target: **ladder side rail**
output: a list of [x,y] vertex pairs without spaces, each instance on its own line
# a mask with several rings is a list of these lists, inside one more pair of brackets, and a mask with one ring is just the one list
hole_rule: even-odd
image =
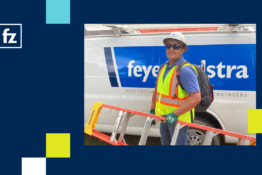
[[124,139],[125,132],[130,118],[132,115],[131,113],[127,113],[125,117],[125,118],[121,131],[118,141],[121,142],[122,142],[126,143]]
[[128,145],[126,144],[118,141],[116,142],[110,141],[110,136],[104,134],[98,131],[94,130],[93,131],[92,137],[93,136],[108,143],[112,145]]
[[177,138],[180,130],[181,129],[186,125],[176,124],[176,125],[173,135],[171,142],[171,145],[176,145]]
[[212,132],[214,131],[207,131],[206,134],[205,139],[203,145],[211,145],[213,137],[219,134],[217,133]]
[[136,115],[140,115],[141,116],[154,118],[159,120],[163,121],[167,118],[160,116],[154,115],[146,113],[133,110],[123,108],[109,105],[105,104],[103,104],[103,107],[111,109],[114,109],[119,111],[123,111],[128,113],[128,112]]
[[115,141],[116,143],[116,136],[121,122],[123,115],[123,111],[119,111],[119,112],[115,125],[114,129],[111,136],[110,141]]
[[178,119],[177,123],[179,123],[183,125],[186,125],[190,127],[201,129],[201,130],[212,131],[216,133],[230,136],[240,138],[249,140],[256,141],[256,138],[249,136],[244,135],[232,132],[219,129],[209,127],[205,126],[192,123],[188,123],[183,121],[179,121]]
[[144,127],[142,133],[139,143],[139,145],[145,145],[148,137],[149,132],[153,118],[147,117]]

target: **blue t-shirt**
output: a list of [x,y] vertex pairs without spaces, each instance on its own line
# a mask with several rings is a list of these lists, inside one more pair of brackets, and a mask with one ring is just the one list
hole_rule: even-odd
[[[197,75],[194,69],[190,66],[186,66],[182,68],[180,74],[181,82],[184,88],[188,95],[189,94],[195,92],[200,92],[199,83],[198,85]],[[166,76],[172,68],[176,65],[181,63],[184,59],[182,56],[175,64],[174,64],[169,67],[168,68],[169,60],[163,64],[161,65],[159,71],[166,63],[167,65],[167,67],[164,73],[163,80],[164,80]]]

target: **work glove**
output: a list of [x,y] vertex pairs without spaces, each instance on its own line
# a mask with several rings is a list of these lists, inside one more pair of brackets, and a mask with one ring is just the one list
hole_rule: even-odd
[[156,115],[155,114],[155,109],[151,109],[153,110],[150,110],[150,114]]
[[175,124],[178,119],[179,116],[178,116],[172,112],[173,113],[170,113],[166,115],[163,116],[166,117],[165,123],[174,124]]
[[[151,109],[153,110],[150,110],[150,114],[156,115],[155,114],[155,109]],[[154,126],[156,123],[155,119],[153,120],[152,121],[151,126]]]

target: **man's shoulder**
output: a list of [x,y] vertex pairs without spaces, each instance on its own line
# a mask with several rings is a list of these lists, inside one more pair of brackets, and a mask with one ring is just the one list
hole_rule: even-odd
[[196,74],[196,72],[194,68],[192,67],[195,66],[190,63],[190,65],[183,66],[181,69],[181,74]]

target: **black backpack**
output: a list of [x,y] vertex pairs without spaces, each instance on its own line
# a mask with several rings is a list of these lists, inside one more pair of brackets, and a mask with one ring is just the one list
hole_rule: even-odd
[[[200,89],[201,96],[201,100],[197,105],[195,108],[195,112],[206,112],[206,111],[214,100],[213,89],[214,85],[210,84],[208,76],[198,65],[199,63],[195,65],[194,65],[198,73],[198,82]],[[185,63],[190,63],[188,62],[184,61],[180,63],[177,69],[177,73],[176,76],[179,84],[183,90],[185,90],[181,83],[180,74],[181,69]],[[191,122],[193,122],[192,113],[192,109],[191,112]]]

